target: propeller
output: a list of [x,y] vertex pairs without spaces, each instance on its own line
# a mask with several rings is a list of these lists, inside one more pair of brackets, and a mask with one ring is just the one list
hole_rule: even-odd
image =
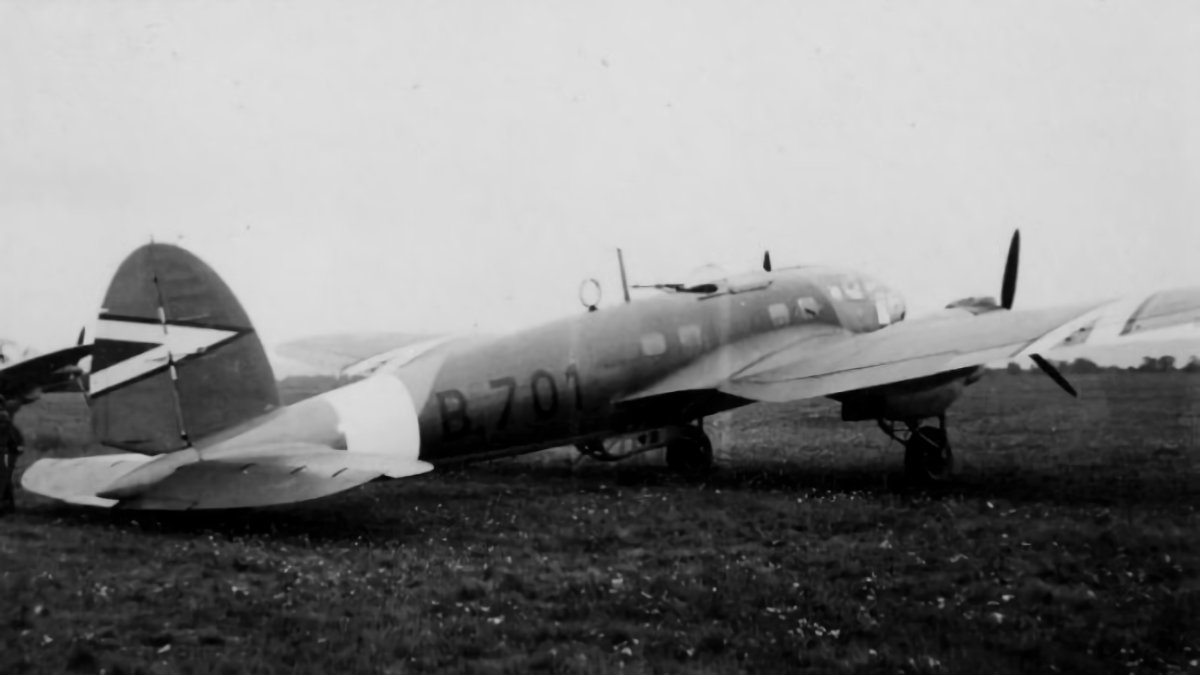
[[[77,371],[72,378],[72,380],[79,392],[87,400],[89,389],[90,365],[87,370],[77,365],[74,366]],[[81,346],[85,343],[86,331],[87,325],[81,327],[78,335],[76,346]],[[90,355],[87,359],[90,364]]]
[[[1017,283],[1020,252],[1020,235],[1019,230],[1015,230],[1012,237],[1003,276],[1001,294],[1001,306],[1007,310],[1013,308]],[[1046,359],[1039,354],[1029,354],[1031,358],[1037,366],[1061,388],[1073,397],[1078,397],[1078,393],[1065,377]]]
[[1073,397],[1078,397],[1078,393],[1074,388],[1056,368],[1052,364],[1039,354],[1031,354],[1030,356],[1034,363],[1065,391]]
[[763,269],[768,272],[772,271],[772,267],[771,262],[769,250],[764,252],[763,263]]
[[1019,262],[1020,242],[1020,235],[1019,230],[1015,230],[1011,241],[1003,277],[1001,295],[1001,306],[1005,309],[1012,309],[1017,283],[1017,274]]

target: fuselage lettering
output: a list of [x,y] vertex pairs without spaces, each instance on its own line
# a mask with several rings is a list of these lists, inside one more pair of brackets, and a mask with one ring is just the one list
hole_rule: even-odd
[[516,388],[516,380],[512,377],[503,377],[489,381],[490,386],[494,389],[502,388],[506,389],[505,401],[501,412],[496,424],[496,431],[502,431],[507,428],[511,415],[513,401]]
[[436,392],[442,423],[443,436],[448,439],[456,438],[466,434],[471,430],[471,425],[467,410],[467,400],[461,391],[454,389]]
[[558,407],[558,392],[556,383],[553,375],[545,370],[538,370],[533,373],[531,380],[531,395],[534,411],[538,420],[548,420],[556,415]]

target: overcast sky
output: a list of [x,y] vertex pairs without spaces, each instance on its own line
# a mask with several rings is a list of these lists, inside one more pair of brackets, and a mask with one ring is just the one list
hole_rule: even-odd
[[733,270],[755,267],[768,246],[777,265],[823,263],[863,269],[899,289],[919,311],[968,295],[997,294],[1009,234],[1020,226],[1025,244],[1017,306],[1039,306],[1200,283],[1200,4],[1193,2],[665,2],[480,2],[144,2],[0,1],[0,335],[48,349],[67,343],[94,314],[113,271],[127,252],[152,238],[185,245],[216,268],[239,295],[267,342],[338,330],[504,330],[581,310],[575,295],[581,278],[598,277],[609,303],[620,297],[613,248],[623,246],[634,281],[670,281],[709,261]]

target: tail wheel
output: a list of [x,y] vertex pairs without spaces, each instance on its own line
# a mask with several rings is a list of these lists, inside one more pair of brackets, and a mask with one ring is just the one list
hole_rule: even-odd
[[674,471],[683,475],[691,477],[702,476],[710,471],[713,466],[714,456],[711,442],[703,430],[697,427],[691,427],[688,432],[667,444],[666,449],[666,462],[668,467]]
[[905,474],[911,481],[922,484],[942,482],[947,480],[952,476],[954,468],[953,454],[945,430],[941,428],[930,426],[925,426],[914,430],[905,445]]

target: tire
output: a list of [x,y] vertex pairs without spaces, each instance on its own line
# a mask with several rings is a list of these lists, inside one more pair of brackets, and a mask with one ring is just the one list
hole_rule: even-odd
[[917,429],[906,443],[905,454],[905,476],[912,483],[922,485],[942,483],[950,479],[954,471],[954,458],[945,430],[935,427],[928,426]]
[[714,461],[713,449],[710,441],[703,431],[697,429],[694,433],[689,433],[669,443],[666,448],[666,464],[673,471],[690,478],[701,477],[708,474],[712,469]]

